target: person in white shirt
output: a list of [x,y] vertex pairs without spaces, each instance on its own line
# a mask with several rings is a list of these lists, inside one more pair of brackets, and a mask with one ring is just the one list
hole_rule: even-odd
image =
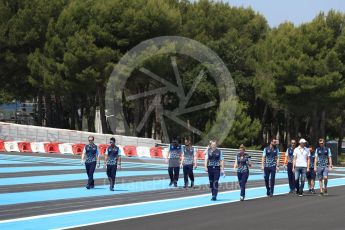
[[295,174],[296,188],[296,192],[299,196],[303,196],[303,192],[306,175],[306,172],[309,171],[310,159],[309,160],[310,154],[310,153],[309,149],[304,145],[308,142],[303,138],[299,141],[300,145],[296,148],[295,147],[294,152],[293,154],[294,158],[293,163],[293,170]]

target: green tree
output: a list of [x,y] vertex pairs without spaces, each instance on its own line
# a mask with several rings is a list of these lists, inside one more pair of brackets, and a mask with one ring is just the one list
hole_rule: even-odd
[[30,71],[28,67],[28,55],[37,48],[42,48],[46,39],[45,35],[49,22],[58,16],[67,1],[63,0],[12,0],[4,0],[0,2],[0,76],[3,83],[1,98],[3,94],[7,101],[11,99],[24,100],[36,96],[34,89],[29,82],[29,77]]

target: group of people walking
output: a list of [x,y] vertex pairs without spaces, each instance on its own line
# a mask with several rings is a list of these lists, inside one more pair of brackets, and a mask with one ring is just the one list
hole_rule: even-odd
[[[190,185],[188,179],[192,180],[191,181],[190,187],[194,187],[194,176],[193,171],[197,166],[197,156],[195,148],[191,146],[191,143],[189,139],[185,139],[185,145],[183,146],[178,143],[177,139],[174,139],[170,145],[168,149],[167,159],[168,163],[168,169],[170,180],[170,186],[177,187],[177,183],[179,178],[179,174],[180,168],[183,168],[184,180],[184,188],[186,188]],[[224,157],[222,152],[217,146],[217,141],[210,141],[209,145],[205,152],[205,165],[204,163],[205,170],[208,174],[210,187],[212,195],[212,199],[214,202],[217,198],[219,182],[220,175],[225,175],[224,170]]]
[[[299,144],[296,148],[296,140],[291,140],[291,144],[286,151],[285,157],[283,165],[287,170],[290,192],[298,195],[303,196],[305,181],[307,177],[309,189],[309,193],[315,194],[315,179],[318,178],[320,187],[320,195],[327,195],[328,174],[329,170],[333,167],[331,150],[325,146],[325,139],[319,139],[319,146],[314,151],[306,147],[307,141],[303,138],[299,140]],[[193,147],[189,139],[185,139],[184,145],[179,144],[176,137],[169,146],[166,159],[168,166],[168,172],[170,180],[169,186],[177,187],[181,167],[183,169],[184,181],[184,188],[190,187],[193,188],[195,180],[193,170],[198,167],[196,148]],[[204,153],[205,155],[204,168],[208,175],[212,198],[210,199],[213,201],[217,200],[220,176],[225,175],[224,166],[224,157],[223,152],[219,149],[215,140],[211,140]],[[279,149],[277,145],[277,140],[273,138],[270,142],[270,145],[263,149],[261,164],[261,168],[264,173],[264,178],[266,189],[266,195],[271,198],[274,194],[275,180],[275,175],[279,171],[280,153]],[[249,169],[252,165],[251,158],[247,152],[243,143],[239,148],[239,152],[235,155],[234,169],[237,174],[238,181],[240,188],[240,199],[242,202],[245,198],[246,183],[249,177]],[[81,159],[82,162],[85,166],[88,177],[87,189],[94,188],[94,181],[93,176],[96,166],[100,168],[100,155],[98,147],[94,143],[94,137],[90,135],[88,139],[89,144],[85,146]],[[107,170],[107,175],[110,184],[109,189],[114,191],[116,173],[117,169],[121,168],[121,150],[115,143],[115,138],[110,138],[110,146],[105,150],[104,166]]]
[[299,195],[299,196],[303,196],[304,187],[306,177],[308,181],[309,193],[315,194],[315,179],[317,178],[319,182],[320,191],[320,195],[328,195],[327,185],[328,183],[328,172],[333,168],[332,159],[332,154],[330,148],[325,147],[325,140],[321,138],[319,140],[319,146],[315,150],[308,148],[305,146],[307,142],[303,137],[299,142],[299,146],[295,148],[296,144],[296,140],[291,140],[291,144],[286,153],[286,157],[284,162],[284,166],[288,165],[287,166],[288,176],[289,181],[290,193],[295,193]]
[[[291,140],[291,145],[286,151],[285,157],[283,165],[287,170],[290,192],[288,193],[303,196],[304,187],[306,178],[308,179],[309,193],[315,194],[315,179],[318,178],[320,186],[320,195],[327,195],[328,172],[333,167],[332,162],[332,156],[330,148],[325,147],[325,139],[319,139],[319,147],[314,151],[306,147],[307,142],[304,138],[300,138],[298,147],[296,147],[296,140]],[[180,163],[183,165],[185,182],[185,189],[188,185],[188,176],[193,174],[193,165],[195,169],[197,159],[194,154],[195,150],[191,145],[190,141],[187,140],[185,146],[179,145],[176,139],[170,146],[168,155],[169,165],[170,184],[176,187],[179,176]],[[217,200],[220,174],[225,174],[224,169],[224,157],[222,152],[217,146],[217,141],[211,141],[205,152],[205,159],[204,164],[205,170],[208,174],[210,187],[212,196],[211,201]],[[264,178],[266,189],[266,195],[271,198],[274,194],[275,178],[276,174],[279,170],[280,166],[280,152],[277,145],[277,141],[274,137],[268,146],[263,150],[261,164],[261,168],[264,173]],[[235,155],[234,169],[237,174],[238,181],[240,188],[240,200],[244,201],[246,185],[249,177],[249,168],[252,166],[251,157],[247,154],[245,146],[242,144],[239,149],[239,153]],[[187,158],[183,156],[188,156],[189,160],[187,164],[183,159]],[[192,188],[194,184],[194,176],[191,177]]]
[[168,151],[167,157],[166,158],[168,162],[168,171],[170,179],[170,183],[169,186],[177,187],[177,183],[179,178],[180,167],[183,169],[184,179],[184,188],[187,188],[189,185],[189,178],[191,182],[190,187],[194,188],[194,176],[193,169],[197,168],[197,157],[195,148],[191,145],[191,141],[188,139],[185,140],[185,145],[183,146],[179,144],[177,139],[174,139],[170,145]]
[[[309,193],[315,194],[315,179],[318,178],[319,182],[321,196],[328,195],[327,187],[328,177],[328,173],[333,167],[332,160],[332,156],[330,148],[325,147],[325,140],[321,138],[319,140],[319,147],[315,148],[315,152],[312,148],[307,148],[306,145],[307,141],[303,138],[299,139],[299,144],[296,148],[296,140],[291,140],[290,146],[286,151],[283,165],[287,170],[290,191],[288,192],[291,194],[296,194],[300,196],[303,196],[306,177],[308,181]],[[274,193],[275,179],[276,172],[279,171],[280,154],[276,139],[272,139],[268,147],[264,148],[262,156],[261,168],[264,172],[264,177],[267,197],[268,196],[272,197]]]
[[[83,152],[81,156],[81,164],[85,164],[86,172],[88,177],[88,181],[86,187],[88,189],[94,188],[94,180],[93,176],[97,164],[98,169],[100,166],[100,154],[98,146],[94,143],[94,139],[93,135],[88,137],[89,144],[85,145]],[[106,149],[105,154],[103,167],[106,168],[106,172],[109,182],[110,186],[109,187],[110,191],[114,191],[115,180],[117,169],[121,167],[121,151],[119,147],[115,145],[115,138],[110,138],[110,146]]]

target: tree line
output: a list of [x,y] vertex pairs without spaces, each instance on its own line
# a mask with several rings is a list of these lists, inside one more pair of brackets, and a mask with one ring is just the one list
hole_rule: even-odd
[[[341,142],[344,136],[345,124],[345,14],[337,11],[320,12],[311,22],[296,26],[288,21],[275,28],[270,28],[265,17],[249,8],[234,7],[226,3],[203,0],[198,1],[180,0],[0,0],[0,74],[2,85],[0,92],[0,102],[32,100],[36,103],[35,124],[60,128],[95,131],[95,109],[100,108],[102,128],[104,132],[112,132],[105,116],[105,90],[110,75],[115,65],[125,53],[142,41],[159,36],[183,36],[200,42],[213,50],[223,61],[231,73],[236,89],[238,104],[233,125],[222,147],[237,147],[242,143],[253,148],[261,147],[273,136],[277,135],[284,148],[291,138],[305,137],[315,146],[319,137],[335,138]],[[140,118],[149,109],[151,97],[123,104],[123,115],[127,122],[126,134],[157,138],[162,138],[162,131],[159,127],[159,119],[152,114],[143,128],[139,131]],[[188,123],[207,132],[218,113],[226,117],[227,111],[218,111],[219,107],[211,107],[188,116]],[[185,89],[192,87],[193,81],[203,66],[183,56],[177,56],[177,63]],[[207,77],[198,84],[189,106],[197,105],[206,101],[220,99],[216,87]],[[160,55],[144,64],[152,72],[176,83],[169,56]],[[125,94],[137,94],[158,86],[137,70],[130,78],[136,79],[128,83]],[[164,108],[173,109],[178,103],[173,94],[161,98]],[[167,127],[180,135],[190,135],[189,130],[181,131],[180,127],[172,122],[167,122]],[[87,120],[87,127],[83,127],[83,120]],[[195,140],[201,138],[194,134]]]

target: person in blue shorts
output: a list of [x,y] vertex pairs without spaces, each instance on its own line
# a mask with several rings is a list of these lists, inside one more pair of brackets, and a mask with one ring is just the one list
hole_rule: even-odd
[[250,157],[245,151],[245,146],[242,144],[241,144],[239,153],[237,155],[235,160],[234,169],[235,171],[237,168],[237,174],[238,180],[240,187],[241,192],[240,193],[240,201],[244,201],[245,197],[245,191],[246,185],[249,175],[249,167],[251,167]]
[[330,148],[325,147],[325,140],[321,138],[319,140],[319,146],[315,151],[315,159],[314,168],[316,168],[316,170],[317,176],[319,180],[320,190],[320,195],[328,195],[327,185],[328,181],[328,174],[329,170],[331,170],[333,166],[332,163],[332,154]]

